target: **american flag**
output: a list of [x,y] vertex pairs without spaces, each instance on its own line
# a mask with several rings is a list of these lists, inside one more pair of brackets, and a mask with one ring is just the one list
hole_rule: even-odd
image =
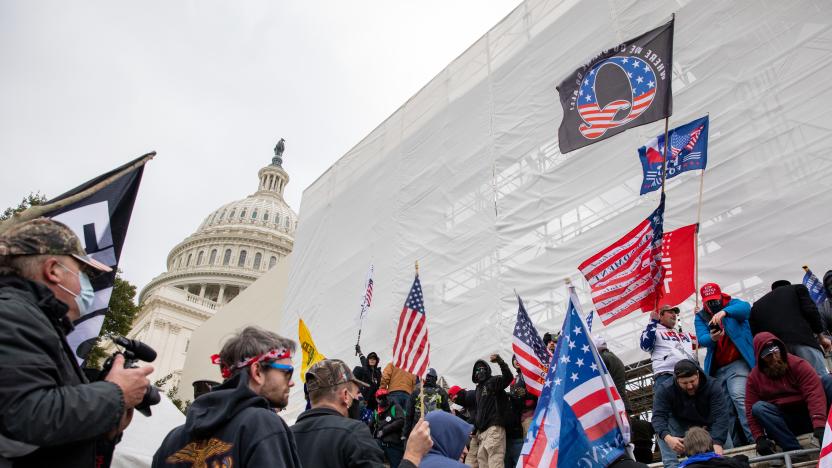
[[527,390],[535,396],[540,396],[542,390],[547,369],[551,358],[542,340],[531,321],[519,296],[518,297],[519,306],[513,336],[512,349],[519,364],[525,381]]
[[662,194],[659,206],[652,214],[619,240],[582,263],[578,267],[588,282],[592,291],[592,299],[599,317],[604,325],[639,309],[648,312],[655,308],[656,302],[664,271],[661,265],[662,253],[663,216],[666,195]]
[[587,315],[586,322],[588,330],[591,331],[592,329],[592,325],[594,314],[594,310],[590,310],[588,314]]
[[400,316],[393,349],[393,355],[394,365],[420,377],[424,377],[429,364],[429,355],[430,347],[428,339],[428,332],[421,285],[417,274]]
[[825,425],[825,429],[818,461],[818,468],[832,468],[832,428],[830,427],[832,424],[832,412],[830,412]]
[[541,396],[521,453],[519,467],[570,467],[579,466],[604,467],[623,454],[629,439],[629,429],[623,403],[608,372],[599,357],[586,327],[579,314],[577,298],[571,292],[567,313],[551,366],[548,371]]
[[805,274],[801,282],[808,288],[811,299],[818,305],[819,305],[828,298],[827,297],[822,281],[806,266],[804,266]]
[[[620,126],[637,118],[649,107],[655,97],[656,87],[656,76],[649,64],[640,58],[615,56],[608,59],[593,67],[582,83],[579,92],[577,109],[582,118],[586,123],[579,126],[580,133],[590,140],[601,136],[610,128]],[[603,108],[599,106],[598,98],[596,94],[597,80],[592,78],[604,65],[617,66],[622,71],[627,74],[632,92],[632,103],[627,100],[614,100],[606,104]],[[615,121],[615,117],[620,111],[630,109],[624,118]]]
[[680,132],[675,132],[671,138],[671,152],[673,157],[676,158],[684,151],[690,152],[696,144],[704,128],[704,124],[694,129],[690,134],[684,134]]
[[367,274],[365,291],[362,297],[362,301],[360,309],[360,320],[364,319],[371,305],[372,298],[373,292],[373,279],[374,267],[371,263]]

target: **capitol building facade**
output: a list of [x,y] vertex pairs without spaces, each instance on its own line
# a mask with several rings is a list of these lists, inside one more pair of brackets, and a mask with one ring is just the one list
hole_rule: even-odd
[[282,166],[283,141],[276,148],[272,163],[259,170],[257,191],[246,198],[223,205],[208,215],[196,231],[173,248],[167,258],[167,271],[152,279],[139,295],[140,311],[128,336],[143,341],[158,352],[151,381],[170,375],[165,387],[178,384],[193,331],[214,315],[219,308],[233,299],[266,272],[281,262],[292,251],[298,216],[283,199],[283,192],[290,178]]

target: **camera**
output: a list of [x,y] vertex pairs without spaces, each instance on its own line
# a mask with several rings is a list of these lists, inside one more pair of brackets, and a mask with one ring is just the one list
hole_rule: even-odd
[[[98,380],[104,380],[111,369],[116,355],[121,354],[124,356],[124,368],[139,368],[138,361],[152,362],[156,359],[157,353],[153,348],[138,340],[132,340],[116,335],[111,335],[110,338],[114,344],[122,346],[125,350],[122,352],[115,352],[105,361],[99,374]],[[134,408],[147,417],[152,416],[151,406],[158,404],[160,401],[159,389],[152,385],[148,385],[142,401]]]

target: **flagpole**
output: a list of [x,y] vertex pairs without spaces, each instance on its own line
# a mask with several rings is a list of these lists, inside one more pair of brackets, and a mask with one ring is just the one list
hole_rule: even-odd
[[[424,400],[425,396],[424,387],[424,382],[426,375],[424,376],[419,376],[420,380],[420,400],[421,414],[420,419],[424,419],[426,415],[425,414],[425,409]],[[416,259],[414,263],[416,277],[418,278],[419,274],[419,263]],[[429,355],[428,357],[428,363],[429,361]]]
[[[611,391],[609,383],[603,372],[604,367],[597,349],[593,342],[591,348],[595,364],[598,368],[601,375],[604,386],[605,392],[614,415],[616,424],[623,438],[625,434],[623,422],[621,416],[617,410]],[[568,277],[565,281],[567,285],[568,295],[576,308],[579,306],[575,289]],[[634,459],[631,445],[628,440],[625,449],[630,458]],[[588,336],[590,343],[592,337]],[[582,311],[578,315],[580,319]],[[623,405],[623,397],[622,402]]]
[[156,152],[154,151],[141,156],[130,165],[83,191],[58,201],[41,205],[31,206],[22,212],[16,213],[6,220],[0,222],[0,234],[14,225],[34,219],[52,211],[65,207],[87,197],[109,185],[126,174],[144,165],[156,156]]
[[694,242],[694,252],[695,284],[695,310],[698,311],[699,307],[699,293],[698,293],[700,285],[699,266],[699,234],[701,222],[701,213],[703,194],[705,169],[703,168],[701,171],[696,223],[696,228]]

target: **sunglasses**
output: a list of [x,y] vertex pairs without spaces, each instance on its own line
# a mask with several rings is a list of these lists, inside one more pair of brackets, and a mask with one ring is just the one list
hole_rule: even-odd
[[292,365],[285,364],[281,364],[276,362],[271,362],[267,364],[268,367],[279,370],[285,373],[288,379],[291,379],[293,374],[294,368]]

